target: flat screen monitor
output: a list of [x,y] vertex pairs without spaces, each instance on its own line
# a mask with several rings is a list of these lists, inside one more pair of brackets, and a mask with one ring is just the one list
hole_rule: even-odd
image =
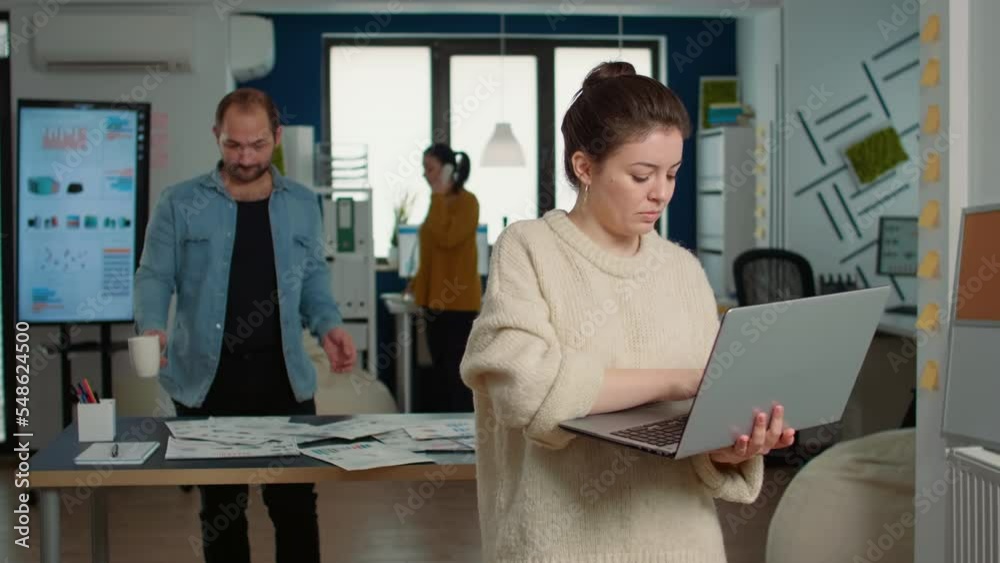
[[32,100],[19,100],[17,127],[17,299],[19,319],[33,324],[133,322],[133,281],[144,233],[148,206],[150,105],[113,102]]
[[[400,225],[397,230],[398,250],[398,275],[402,278],[414,278],[419,268],[419,225]],[[477,243],[477,271],[480,276],[486,276],[488,272],[489,260],[488,227],[484,223],[477,227],[476,239]]]
[[919,267],[918,248],[918,218],[901,216],[895,217],[884,216],[880,218],[878,243],[877,274],[884,276],[915,276]]

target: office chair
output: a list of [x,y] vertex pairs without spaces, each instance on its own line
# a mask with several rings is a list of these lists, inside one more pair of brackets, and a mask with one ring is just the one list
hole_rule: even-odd
[[798,298],[816,296],[816,290],[813,270],[807,259],[800,255],[788,250],[773,248],[750,249],[737,256],[733,265],[733,270],[738,302],[740,306],[754,305]]

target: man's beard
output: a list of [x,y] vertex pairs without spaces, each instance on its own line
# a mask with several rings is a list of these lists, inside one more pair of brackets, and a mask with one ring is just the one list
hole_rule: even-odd
[[262,177],[269,169],[269,165],[243,166],[236,164],[226,164],[225,169],[230,177],[242,183],[250,183]]

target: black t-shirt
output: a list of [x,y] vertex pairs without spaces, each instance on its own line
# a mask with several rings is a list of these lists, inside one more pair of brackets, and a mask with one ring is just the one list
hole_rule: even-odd
[[223,354],[237,354],[271,352],[280,356],[282,349],[275,260],[269,213],[269,199],[251,202],[238,202],[237,224],[231,261]]

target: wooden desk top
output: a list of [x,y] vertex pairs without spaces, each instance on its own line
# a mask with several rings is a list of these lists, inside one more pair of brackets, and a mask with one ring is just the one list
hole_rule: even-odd
[[[74,464],[74,458],[90,445],[79,443],[76,422],[66,428],[51,445],[30,457],[32,488],[124,486],[152,486],[218,484],[310,483],[326,481],[410,481],[475,480],[475,456],[473,452],[428,454],[437,463],[398,466],[356,471],[348,471],[304,455],[262,458],[190,460],[165,460],[167,438],[171,435],[164,422],[170,419],[147,417],[118,418],[118,435],[122,441],[159,441],[161,447],[141,466],[84,466]],[[447,418],[473,418],[471,413],[442,414],[426,413],[422,414],[382,414],[376,415],[291,417],[291,421],[322,424],[354,418],[399,418],[401,423],[415,423]],[[309,445],[351,443],[344,440],[330,439]]]

